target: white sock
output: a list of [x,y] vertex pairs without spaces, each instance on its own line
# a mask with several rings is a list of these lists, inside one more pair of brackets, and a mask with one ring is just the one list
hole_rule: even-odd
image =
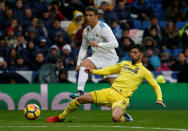
[[84,91],[84,87],[88,79],[88,73],[87,73],[83,70],[85,70],[85,67],[80,67],[79,75],[78,80],[78,85],[77,89],[83,91]]

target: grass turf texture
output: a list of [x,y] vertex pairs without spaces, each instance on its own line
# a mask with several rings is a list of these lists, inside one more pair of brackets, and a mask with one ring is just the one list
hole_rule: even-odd
[[111,131],[115,130],[122,131],[154,131],[158,130],[167,131],[188,131],[188,110],[130,110],[128,111],[134,119],[134,122],[126,123],[113,123],[111,119],[111,111],[81,111],[81,110],[74,112],[68,116],[66,120],[62,123],[46,123],[45,120],[48,117],[56,115],[62,111],[42,111],[40,119],[34,120],[27,120],[23,115],[23,111],[8,111],[0,110],[0,131],[47,131],[84,131]]

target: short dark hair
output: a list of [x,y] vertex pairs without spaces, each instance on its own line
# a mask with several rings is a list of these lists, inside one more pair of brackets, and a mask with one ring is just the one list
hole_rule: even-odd
[[89,6],[84,10],[87,11],[93,11],[96,16],[98,13],[97,9],[93,6]]
[[136,44],[136,45],[131,46],[131,50],[135,48],[139,50],[140,52],[144,53],[145,51],[145,50],[144,46],[140,44]]

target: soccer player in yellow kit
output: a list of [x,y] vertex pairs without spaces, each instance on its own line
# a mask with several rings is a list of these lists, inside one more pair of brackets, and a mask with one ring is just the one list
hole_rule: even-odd
[[74,111],[82,104],[93,103],[98,105],[111,107],[112,111],[112,120],[115,122],[121,122],[132,121],[132,120],[131,116],[126,113],[125,112],[127,106],[129,102],[129,99],[132,95],[135,90],[136,90],[143,80],[147,80],[149,83],[153,88],[157,97],[156,105],[157,104],[159,104],[165,107],[167,106],[163,103],[161,90],[160,87],[155,80],[152,75],[151,72],[142,65],[141,60],[144,54],[144,50],[143,46],[139,45],[136,45],[131,48],[130,52],[131,62],[127,61],[124,61],[113,66],[110,66],[106,68],[98,70],[94,70],[91,68],[86,68],[85,70],[86,72],[95,74],[100,75],[104,75],[119,74],[118,76],[112,85],[111,88],[102,89],[102,90],[93,91],[77,98],[72,101],[67,107],[64,112],[57,116],[50,117],[46,119],[46,122],[56,122],[63,121],[67,115],[73,111]]

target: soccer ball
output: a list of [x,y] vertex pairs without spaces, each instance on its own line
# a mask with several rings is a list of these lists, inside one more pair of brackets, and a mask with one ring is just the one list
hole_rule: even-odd
[[40,117],[40,109],[38,105],[34,104],[29,104],[25,106],[24,111],[24,115],[27,119],[32,120],[34,120]]

